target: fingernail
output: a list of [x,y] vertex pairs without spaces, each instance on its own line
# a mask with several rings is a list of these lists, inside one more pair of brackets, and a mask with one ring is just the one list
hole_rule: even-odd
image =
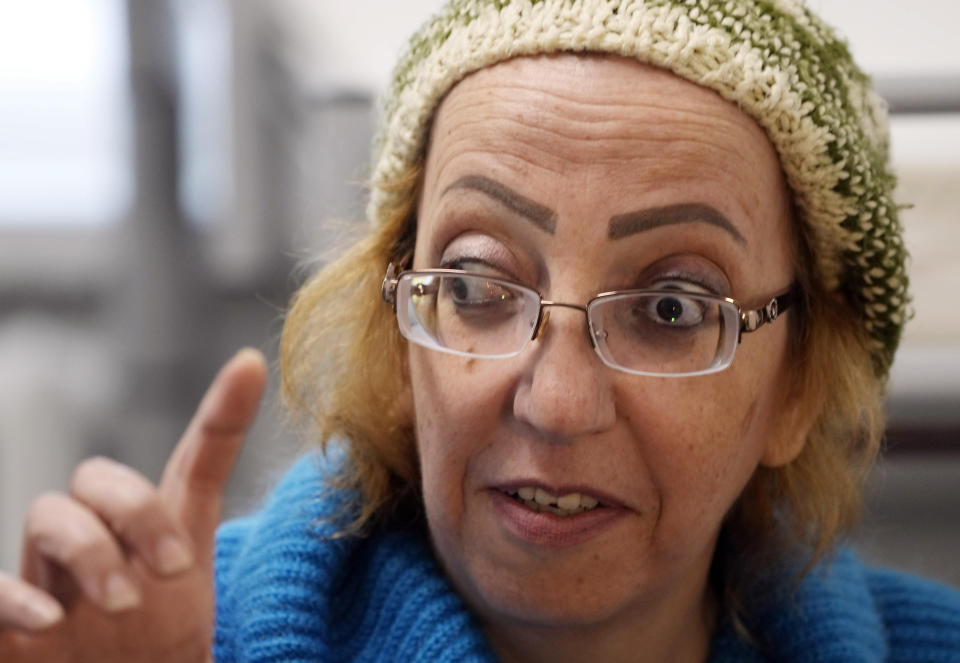
[[27,626],[34,629],[42,629],[50,627],[61,620],[64,615],[62,607],[55,601],[43,596],[39,595],[31,598],[25,605],[26,610]]
[[180,542],[175,536],[167,536],[162,538],[157,547],[156,555],[160,572],[166,575],[172,575],[183,571],[189,568],[193,562],[192,555],[185,545]]
[[105,605],[106,609],[112,612],[116,612],[126,610],[137,606],[140,602],[140,598],[139,593],[131,581],[123,574],[119,572],[114,572],[108,577],[105,587]]

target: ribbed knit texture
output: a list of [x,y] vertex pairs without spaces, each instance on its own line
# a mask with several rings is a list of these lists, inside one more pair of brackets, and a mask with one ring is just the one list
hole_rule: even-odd
[[723,629],[715,640],[712,661],[729,662],[779,661],[793,663],[960,663],[960,591],[898,572],[867,567],[849,549],[842,549],[825,564],[815,569],[795,593],[778,593],[758,599],[758,604],[768,606],[760,612],[759,630],[765,646],[762,652],[751,648],[737,638],[731,629]]
[[777,152],[816,263],[816,276],[825,289],[843,291],[861,315],[861,323],[874,345],[876,366],[880,374],[887,373],[905,321],[908,302],[904,247],[889,162],[886,108],[866,75],[854,63],[845,43],[799,0],[452,0],[414,35],[395,69],[373,158],[371,195],[367,216],[379,223],[415,196],[415,181],[405,176],[423,161],[426,136],[437,106],[448,91],[471,72],[517,56],[564,52],[612,53],[667,69],[730,100],[765,129]]
[[325,491],[316,456],[307,456],[294,466],[274,492],[262,512],[224,525],[218,532],[216,558],[217,620],[214,653],[217,663],[401,661],[405,663],[481,662],[495,660],[458,596],[451,591],[422,538],[411,532],[382,532],[372,538],[329,539],[336,529],[323,521],[339,511],[334,499],[317,499]]
[[[293,467],[258,514],[225,524],[218,533],[216,557],[217,617],[214,652],[217,663],[401,661],[405,663],[495,661],[483,635],[439,569],[425,540],[411,531],[380,531],[366,538],[329,539],[333,526],[321,524],[339,509],[335,497],[318,498],[324,493],[323,469],[317,456],[306,456]],[[729,625],[723,624],[713,642],[710,663],[777,661],[785,663],[960,663],[960,592],[891,571],[877,571],[864,566],[850,551],[841,551],[826,565],[814,570],[795,594],[764,596],[760,630],[770,649],[761,651],[741,641]]]

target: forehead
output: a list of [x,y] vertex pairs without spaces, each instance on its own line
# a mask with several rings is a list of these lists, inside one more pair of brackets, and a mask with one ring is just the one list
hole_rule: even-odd
[[[519,184],[527,196],[543,201],[554,201],[562,218],[565,204],[572,207],[600,182],[608,209],[595,211],[616,214],[616,206],[641,197],[645,204],[692,202],[689,198],[717,198],[749,226],[751,217],[785,216],[789,199],[777,155],[764,132],[750,117],[712,91],[690,83],[666,71],[614,56],[564,54],[513,59],[473,73],[452,89],[439,108],[432,128],[422,203],[435,204],[448,185],[461,177],[480,173]],[[585,203],[595,210],[596,200]]]

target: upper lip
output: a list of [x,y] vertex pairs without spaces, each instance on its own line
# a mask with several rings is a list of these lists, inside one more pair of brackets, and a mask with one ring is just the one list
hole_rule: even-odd
[[539,488],[557,497],[573,493],[589,495],[597,499],[601,505],[609,507],[624,507],[623,502],[606,492],[586,485],[568,484],[551,484],[532,479],[519,479],[497,484],[492,488],[507,493],[516,493],[520,488],[527,487]]

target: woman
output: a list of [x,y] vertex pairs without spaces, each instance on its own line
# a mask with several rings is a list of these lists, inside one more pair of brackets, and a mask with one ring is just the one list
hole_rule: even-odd
[[311,280],[297,296],[283,334],[284,387],[292,409],[317,423],[327,453],[298,462],[259,512],[214,531],[222,485],[263,386],[263,360],[247,351],[228,363],[212,386],[156,490],[127,469],[99,459],[78,468],[70,496],[45,496],[27,519],[24,580],[4,579],[2,660],[204,660],[233,661],[346,660],[860,661],[960,659],[960,595],[931,583],[866,567],[839,543],[855,519],[861,481],[876,453],[882,428],[881,393],[904,318],[907,285],[881,106],[842,44],[807,9],[792,3],[544,1],[455,2],[417,34],[396,70],[374,166],[370,236]]

